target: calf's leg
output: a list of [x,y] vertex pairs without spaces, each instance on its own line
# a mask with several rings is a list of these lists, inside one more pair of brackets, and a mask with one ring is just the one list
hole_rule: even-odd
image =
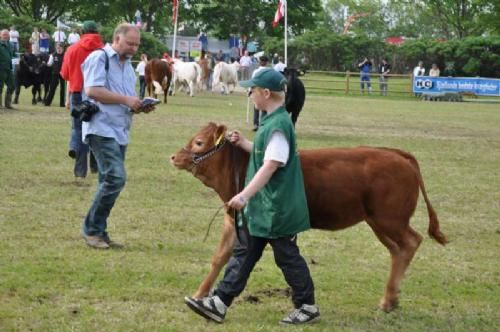
[[380,241],[386,246],[390,253],[391,257],[391,271],[385,289],[384,294],[379,304],[380,309],[386,312],[390,312],[397,307],[399,300],[400,283],[412,259],[422,240],[422,236],[409,226],[408,220],[402,221],[395,221],[391,223],[385,223],[393,226],[387,227],[381,226],[375,222],[367,222],[373,230]]
[[207,296],[210,290],[214,285],[218,275],[222,269],[226,264],[231,256],[235,242],[236,237],[235,232],[234,219],[225,212],[223,229],[219,243],[212,257],[211,264],[211,268],[208,274],[202,282],[197,290],[192,297],[198,299]]

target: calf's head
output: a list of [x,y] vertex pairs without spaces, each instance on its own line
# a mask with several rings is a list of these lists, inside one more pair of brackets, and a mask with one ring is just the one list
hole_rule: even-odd
[[182,169],[190,171],[197,165],[198,160],[212,151],[213,151],[224,142],[227,127],[223,125],[218,125],[212,122],[211,122],[206,126],[204,127],[188,141],[188,143],[175,154],[171,155],[170,160],[171,164],[177,168],[182,170]]

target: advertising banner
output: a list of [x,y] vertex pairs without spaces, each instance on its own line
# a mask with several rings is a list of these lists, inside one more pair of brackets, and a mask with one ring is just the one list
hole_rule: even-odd
[[500,96],[500,79],[480,78],[448,77],[438,77],[418,76],[414,78],[413,85],[413,93],[434,94],[453,93],[466,92],[484,96]]

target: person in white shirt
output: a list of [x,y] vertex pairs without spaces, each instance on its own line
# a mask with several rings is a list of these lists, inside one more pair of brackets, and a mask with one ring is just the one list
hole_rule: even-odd
[[415,77],[420,76],[424,76],[425,74],[425,69],[422,61],[419,61],[417,66],[414,68],[413,72],[413,76]]
[[9,35],[9,42],[14,52],[18,52],[19,50],[19,32],[15,29],[15,25],[10,28]]
[[438,64],[432,64],[432,67],[429,72],[429,76],[434,77],[439,77],[440,75],[440,70],[438,66],[436,65]]
[[80,36],[75,28],[69,35],[67,40],[69,45],[72,45],[80,40]]
[[239,61],[241,68],[240,66],[241,76],[241,80],[248,80],[249,78],[249,71],[252,64],[252,59],[249,55],[248,51],[245,51],[243,56],[242,56]]
[[283,57],[280,56],[278,59],[278,63],[274,65],[273,69],[279,72],[284,72],[285,68],[287,67],[286,64],[283,63]]
[[65,31],[62,31],[60,27],[57,27],[55,32],[54,32],[52,37],[56,45],[57,44],[64,44],[65,40],[66,40],[66,36],[64,32]]
[[145,93],[145,67],[148,60],[146,54],[141,54],[141,60],[136,67],[135,71],[137,72],[139,76],[140,89],[139,96],[140,94],[140,99],[144,99]]

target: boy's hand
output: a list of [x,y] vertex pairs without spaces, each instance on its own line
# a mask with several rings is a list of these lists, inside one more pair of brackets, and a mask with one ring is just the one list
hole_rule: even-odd
[[235,146],[240,147],[241,145],[245,140],[244,136],[240,132],[235,130],[236,131],[232,131],[229,135],[229,141]]
[[238,211],[242,209],[246,204],[247,202],[247,200],[241,193],[236,195],[227,203],[227,206],[235,209]]

